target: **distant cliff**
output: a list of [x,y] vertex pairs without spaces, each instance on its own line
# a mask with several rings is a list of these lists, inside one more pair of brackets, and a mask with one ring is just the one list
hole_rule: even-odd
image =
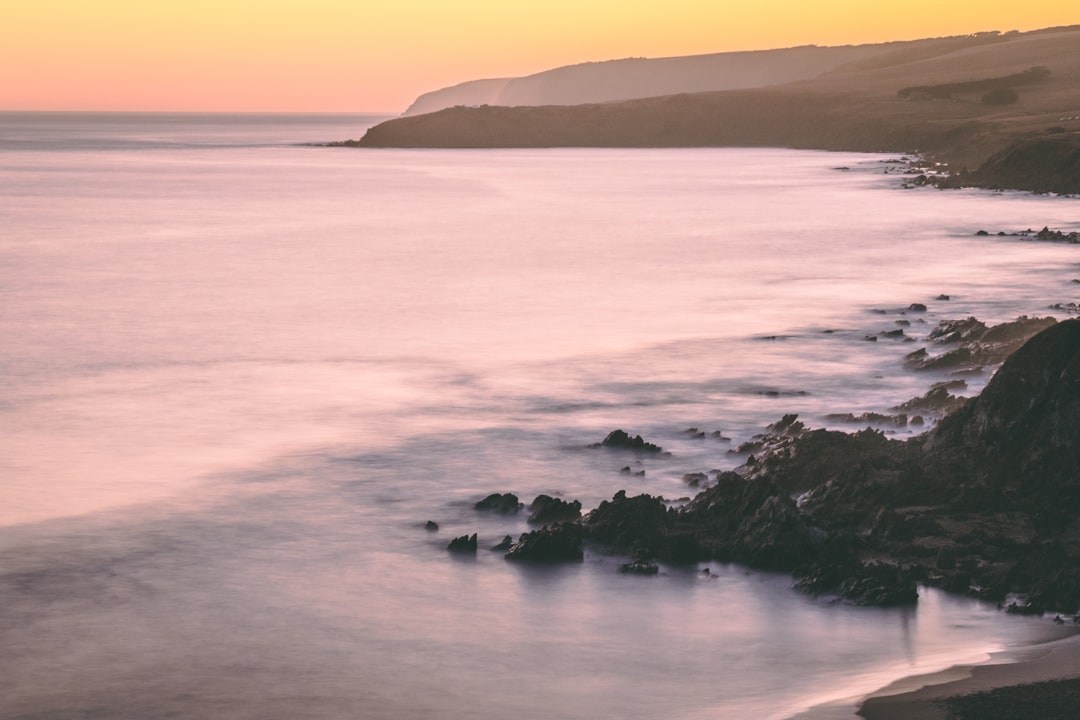
[[[1025,33],[996,33],[848,48],[807,48],[647,61],[619,61],[566,68],[506,82],[500,90],[494,80],[485,87],[500,98],[519,98],[506,107],[490,102],[395,119],[371,128],[362,139],[341,144],[392,147],[636,147],[767,146],[837,150],[921,153],[952,164],[958,178],[976,185],[1072,193],[1080,182],[1074,149],[1080,146],[1080,25]],[[583,97],[659,86],[659,79],[679,75],[661,71],[681,60],[697,62],[705,58],[723,58],[733,77],[741,63],[743,79],[760,84],[796,71],[794,58],[833,58],[850,51],[858,57],[804,79],[792,82],[710,92],[677,92],[634,100],[580,103]],[[561,98],[562,105],[520,106],[524,96]],[[602,83],[598,79],[621,67],[626,81]],[[1053,138],[1054,142],[1023,150],[1023,144]],[[982,173],[977,171],[992,157],[1009,149]],[[783,63],[754,65],[766,58],[788,58]],[[591,90],[579,79],[588,77],[597,81]]]
[[432,112],[456,106],[498,105],[507,106],[571,105],[615,101],[664,95],[762,87],[812,78],[846,63],[867,59],[904,43],[834,47],[803,46],[795,48],[649,59],[631,58],[566,66],[523,77],[471,81],[421,95],[406,111],[405,116]]

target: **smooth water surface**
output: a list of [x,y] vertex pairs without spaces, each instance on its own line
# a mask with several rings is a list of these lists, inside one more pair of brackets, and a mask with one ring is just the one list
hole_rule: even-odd
[[[812,704],[863,694],[900,675],[931,670],[1053,634],[1043,621],[1004,617],[993,608],[927,590],[917,610],[855,609],[795,594],[788,578],[721,566],[667,569],[653,579],[619,575],[617,559],[590,552],[581,566],[518,567],[483,549],[474,561],[449,557],[444,546],[456,534],[478,532],[483,546],[527,530],[523,518],[479,515],[470,505],[490,492],[559,493],[592,507],[618,490],[687,496],[683,473],[735,466],[729,443],[684,433],[691,426],[743,441],[788,411],[817,426],[825,413],[879,411],[924,392],[939,378],[905,373],[899,363],[919,342],[862,340],[907,320],[917,341],[941,318],[976,316],[996,322],[1076,299],[1080,249],[1008,238],[974,237],[975,230],[1077,229],[1075,199],[966,191],[902,190],[885,157],[766,149],[422,151],[334,149],[302,144],[359,136],[369,117],[0,115],[0,571],[0,714],[13,717],[622,718],[786,717]],[[635,458],[587,448],[616,426],[641,433],[673,454],[643,461],[644,478],[619,473]],[[914,301],[929,305],[926,315],[904,311]]]

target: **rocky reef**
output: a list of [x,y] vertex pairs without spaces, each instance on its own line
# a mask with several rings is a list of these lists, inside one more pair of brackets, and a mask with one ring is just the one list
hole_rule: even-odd
[[[506,551],[508,560],[581,561],[586,543],[599,550],[634,558],[623,571],[652,575],[655,563],[736,562],[754,568],[792,573],[800,590],[862,604],[883,606],[915,603],[919,583],[1002,603],[1011,613],[1080,613],[1080,448],[1075,429],[1080,426],[1080,318],[1060,322],[1023,320],[990,329],[972,318],[940,324],[930,335],[945,346],[968,347],[973,357],[985,359],[992,348],[1003,353],[1031,333],[1035,335],[1011,354],[980,395],[949,407],[951,411],[929,433],[901,441],[870,428],[853,433],[808,428],[792,414],[784,417],[740,451],[750,453],[742,467],[716,474],[715,481],[682,507],[674,507],[659,496],[621,492],[578,519],[579,505],[541,495],[533,506],[554,511],[551,523],[524,535]],[[923,401],[931,404],[935,393],[948,395],[948,383],[934,388]]]

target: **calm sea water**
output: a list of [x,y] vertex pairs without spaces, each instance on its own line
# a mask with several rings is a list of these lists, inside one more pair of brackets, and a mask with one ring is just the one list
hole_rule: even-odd
[[[558,493],[591,507],[620,490],[686,496],[682,474],[736,465],[722,441],[692,439],[689,426],[743,440],[790,411],[819,426],[825,413],[879,411],[926,391],[939,378],[905,373],[899,359],[919,343],[862,341],[907,319],[917,339],[939,319],[972,315],[996,322],[1076,299],[1080,249],[974,235],[975,230],[1078,229],[1076,199],[976,192],[903,191],[883,156],[754,149],[425,151],[327,149],[302,144],[359,136],[373,116],[0,115],[0,714],[5,717],[426,718],[782,718],[823,703],[816,716],[850,717],[847,702],[900,676],[932,670],[1053,635],[1053,625],[927,590],[916,610],[853,609],[794,593],[789,578],[712,564],[712,580],[692,568],[666,567],[658,578],[619,576],[616,559],[590,552],[581,566],[521,567],[483,549],[473,561],[448,556],[444,546],[456,534],[478,532],[483,546],[526,529],[523,519],[478,515],[470,505],[489,492]],[[673,452],[644,462],[645,478],[619,474],[632,458],[584,448],[618,426],[643,435]],[[900,312],[915,301],[930,306],[925,316]]]

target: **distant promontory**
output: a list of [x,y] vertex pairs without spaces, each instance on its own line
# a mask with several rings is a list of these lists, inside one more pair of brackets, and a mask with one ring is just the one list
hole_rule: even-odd
[[770,147],[919,154],[950,165],[951,184],[1080,194],[1080,25],[1027,32],[989,33],[883,44],[829,48],[810,47],[677,58],[624,60],[573,66],[523,78],[469,83],[420,97],[409,112],[460,100],[456,106],[394,119],[371,128],[361,140],[334,144],[369,147],[486,148],[535,147]]

